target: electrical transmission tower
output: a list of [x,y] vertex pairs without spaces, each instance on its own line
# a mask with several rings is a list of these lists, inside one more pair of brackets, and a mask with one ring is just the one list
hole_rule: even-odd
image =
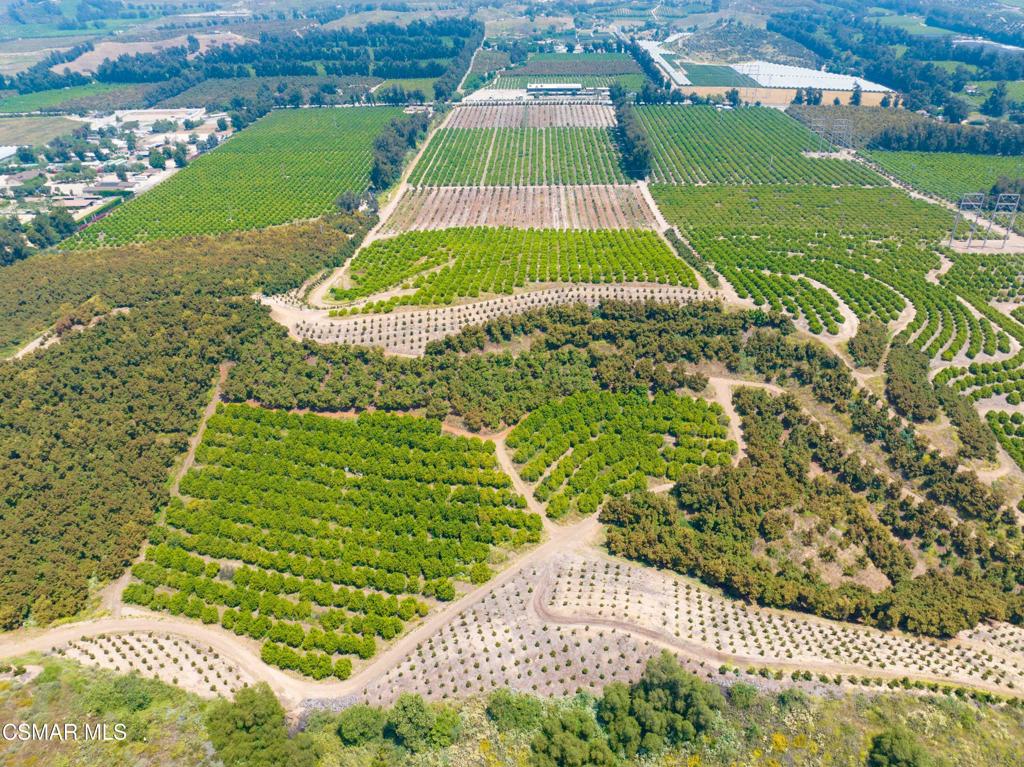
[[994,205],[985,238],[986,242],[998,217],[1002,216],[1001,225],[1005,227],[1003,239],[1000,247],[1005,247],[1008,238],[1015,225],[1020,206],[1020,194],[1014,193],[1000,193]]
[[958,205],[950,238],[949,244],[952,245],[960,224],[963,220],[968,220],[971,226],[966,248],[970,248],[972,243],[985,205],[986,197],[985,193],[970,193],[963,195]]

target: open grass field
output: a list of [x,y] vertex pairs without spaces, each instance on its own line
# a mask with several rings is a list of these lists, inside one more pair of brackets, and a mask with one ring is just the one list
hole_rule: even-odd
[[357,254],[350,267],[351,288],[334,288],[335,300],[352,301],[387,292],[394,294],[364,308],[384,310],[400,305],[449,304],[460,298],[478,297],[484,294],[509,294],[532,283],[594,283],[649,282],[697,287],[693,273],[654,232],[637,230],[595,231],[524,230],[507,228],[455,228],[436,231],[414,232],[375,242]]
[[387,107],[276,110],[151,190],[119,207],[115,212],[65,243],[65,247],[78,248],[119,245],[131,242],[259,228],[322,215],[335,209],[335,199],[344,191],[363,192],[369,184],[373,141],[390,120],[402,114],[400,109]]
[[652,150],[651,181],[658,183],[704,184],[709,183],[748,184],[772,184],[869,185],[883,183],[878,175],[852,162],[829,158],[808,158],[801,153],[815,148],[817,136],[795,120],[776,110],[752,106],[726,112],[703,106],[648,106],[638,108],[637,112],[647,131]]
[[[740,296],[805,319],[812,332],[835,332],[840,316],[834,293],[861,321],[873,316],[886,323],[895,321],[910,303],[916,311],[901,336],[931,357],[971,360],[981,354],[993,355],[1010,347],[998,313],[992,310],[981,320],[958,300],[955,292],[926,278],[942,264],[936,249],[953,221],[949,213],[890,188],[755,187],[652,187],[652,192],[668,222],[678,225],[689,242],[735,287]],[[807,278],[829,288],[831,292],[816,288]]]
[[511,490],[511,481],[496,465],[493,444],[442,434],[439,421],[368,413],[356,419],[336,419],[235,405],[222,407],[210,420],[197,454],[198,465],[181,482],[189,504],[173,503],[145,558],[131,570],[136,580],[126,591],[125,600],[212,623],[263,642],[263,661],[317,678],[348,678],[354,657],[366,659],[376,654],[376,637],[389,641],[403,631],[406,622],[429,611],[424,597],[446,601],[456,596],[452,581],[486,582],[494,546],[508,548],[539,540],[540,519],[524,511],[525,502]]
[[604,128],[482,128],[452,129],[445,128],[434,136],[410,177],[410,183],[416,186],[589,184],[625,183],[626,179],[619,166],[619,154],[613,143],[609,130]]
[[60,117],[9,117],[0,119],[0,145],[42,145],[59,136],[69,135],[84,123],[77,122]]
[[9,96],[0,100],[0,112],[7,113],[27,112],[53,110],[61,110],[64,104],[69,102],[74,103],[82,99],[91,99],[95,97],[112,93],[125,89],[124,85],[100,83],[91,83],[87,85]]
[[922,17],[910,15],[887,15],[878,19],[879,24],[901,29],[914,36],[931,37],[940,37],[954,35],[953,31],[946,29],[927,25]]
[[963,194],[977,192],[988,192],[1001,176],[1011,179],[1024,179],[1024,157],[1010,157],[961,153],[893,151],[869,151],[867,156],[887,171],[922,191],[954,201],[959,199]]
[[727,420],[718,404],[667,393],[659,394],[650,401],[646,395],[587,392],[549,403],[529,415],[509,435],[506,443],[524,481],[535,483],[534,496],[546,505],[547,516],[558,518],[570,512],[592,514],[609,497],[618,497],[647,487],[649,479],[663,483],[678,477],[685,471],[695,471],[702,467],[730,463],[738,446],[727,439]]
[[437,78],[406,78],[402,79],[389,79],[384,81],[380,86],[380,90],[385,90],[394,87],[400,87],[407,92],[421,91],[424,95],[427,101],[431,101],[435,99],[434,84]]

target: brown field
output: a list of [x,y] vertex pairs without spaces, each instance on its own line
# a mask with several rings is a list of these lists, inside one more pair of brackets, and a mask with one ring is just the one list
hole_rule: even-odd
[[[504,686],[545,695],[568,695],[580,689],[595,692],[611,681],[635,681],[648,657],[664,648],[673,652],[689,669],[714,682],[725,683],[738,677],[721,669],[751,670],[766,667],[782,672],[787,685],[792,671],[811,671],[820,690],[851,688],[850,676],[888,681],[903,677],[986,688],[1012,694],[1024,681],[1020,666],[1024,635],[1020,628],[1006,624],[986,625],[946,642],[851,626],[792,613],[748,606],[680,577],[609,558],[578,547],[528,569],[455,617],[362,692],[362,699],[373,704],[389,703],[402,692],[417,692],[433,699],[460,697]],[[758,682],[762,677],[743,674],[739,679]]]
[[68,135],[75,129],[84,124],[60,117],[13,117],[11,118],[0,118],[0,145],[38,145],[45,144],[57,136]]
[[[149,53],[172,47],[184,47],[186,43],[186,35],[161,40],[130,42],[114,42],[108,41],[97,43],[92,51],[84,53],[73,61],[66,64],[56,65],[51,69],[62,72],[65,67],[74,72],[85,73],[93,73],[107,58],[112,60],[124,54]],[[236,44],[246,42],[246,38],[233,33],[222,34],[195,34],[200,44],[200,53],[215,45]]]
[[620,229],[633,228],[656,229],[656,219],[637,186],[583,185],[577,186],[491,187],[419,187],[408,191],[384,227],[384,233],[395,234],[406,231],[476,226],[505,226],[517,228],[575,229]]
[[562,105],[487,105],[459,106],[446,124],[451,128],[518,128],[593,127],[613,127],[615,122],[613,109],[608,106],[585,104],[566,104]]

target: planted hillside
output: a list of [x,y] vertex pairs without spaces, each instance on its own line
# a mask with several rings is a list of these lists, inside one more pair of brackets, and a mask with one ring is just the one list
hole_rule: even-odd
[[[646,395],[600,392],[575,395],[544,406],[528,415],[509,435],[506,442],[524,480],[536,484],[534,496],[547,504],[547,516],[558,518],[570,512],[594,513],[607,497],[617,497],[667,478],[674,479],[705,466],[730,464],[737,445],[727,438],[727,421],[719,405],[663,392],[649,400]],[[680,382],[669,378],[660,384],[670,390]]]
[[[268,330],[269,318],[246,297],[259,290],[283,291],[298,286],[310,273],[348,258],[361,236],[362,218],[199,240],[185,247],[180,242],[139,245],[113,251],[46,252],[0,270],[0,312],[6,318],[1,345],[20,345],[52,323],[63,337],[57,345],[0,368],[0,504],[14,511],[0,520],[0,628],[14,628],[30,617],[41,625],[81,610],[93,584],[117,577],[136,555],[157,510],[168,501],[166,473],[194,433],[220,362],[235,359],[254,334]],[[98,322],[84,333],[68,331],[97,317]],[[190,257],[182,257],[184,247],[195,248]]]
[[[655,186],[651,190],[667,220],[677,226],[696,251],[733,285],[741,297],[804,320],[810,333],[836,333],[843,317],[833,293],[863,322],[874,318],[885,325],[896,320],[911,302],[915,310],[912,320],[895,339],[923,352],[927,357],[951,360],[960,354],[972,360],[980,355],[1006,354],[1011,346],[1010,339],[1023,333],[1018,324],[980,298],[979,289],[968,287],[970,281],[987,286],[992,280],[990,273],[972,273],[968,266],[976,256],[965,256],[964,268],[934,284],[928,274],[941,266],[940,247],[952,221],[947,212],[893,189],[793,186],[705,187]],[[997,280],[1010,281],[1006,269]],[[959,297],[967,299],[972,308],[966,307]]]
[[166,513],[166,525],[152,530],[145,560],[131,568],[136,581],[124,594],[127,601],[202,620],[263,642],[263,661],[317,678],[349,676],[353,656],[366,659],[375,653],[375,636],[388,641],[402,632],[407,621],[428,611],[420,595],[447,601],[456,596],[452,580],[482,583],[492,574],[487,564],[492,547],[514,547],[539,540],[540,520],[522,510],[526,503],[512,491],[510,479],[498,468],[491,443],[443,434],[439,421],[369,413],[348,421],[241,406],[227,406],[210,419],[196,455],[199,466],[182,479],[181,490],[189,502],[171,504]]
[[[955,542],[975,526],[967,521],[968,507],[947,494],[946,482],[959,482],[954,463],[951,474],[927,482],[929,500],[919,501],[889,490],[885,475],[843,447],[837,439],[803,413],[792,396],[772,396],[762,390],[741,389],[733,399],[740,414],[749,461],[711,473],[683,475],[670,499],[643,493],[608,502],[600,516],[608,526],[608,544],[611,552],[699,577],[733,595],[768,605],[809,611],[830,618],[949,637],[986,619],[1003,620],[1020,613],[1024,606],[1011,585],[1020,577],[1024,561],[1018,546],[996,555],[999,543],[984,535],[980,549]],[[951,556],[942,567],[914,577],[914,565],[927,546],[949,540]],[[824,472],[812,480],[808,474],[814,463]],[[976,567],[980,558],[990,562],[984,571]]]
[[369,186],[375,140],[402,111],[388,106],[345,109],[309,109],[276,111],[236,135],[215,150],[205,154],[157,186],[126,203],[63,245],[70,249],[119,246],[133,242],[260,228],[334,212],[336,199],[346,191],[361,196]]
[[366,298],[396,288],[410,290],[360,306],[360,310],[385,311],[400,305],[449,304],[462,297],[477,297],[483,294],[511,294],[517,289],[541,283],[598,283],[647,282],[697,287],[691,269],[674,255],[655,233],[642,230],[529,230],[505,228],[458,228],[441,230],[413,232],[373,242],[350,263],[350,288],[333,288],[333,298],[340,302]]

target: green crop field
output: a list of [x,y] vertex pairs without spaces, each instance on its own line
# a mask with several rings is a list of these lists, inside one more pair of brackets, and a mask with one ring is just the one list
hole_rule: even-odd
[[988,192],[999,178],[1024,179],[1024,157],[1014,157],[960,153],[885,151],[871,151],[866,154],[886,170],[904,181],[921,190],[950,200],[958,200],[963,194],[977,192]]
[[728,66],[699,64],[687,62],[679,62],[679,66],[693,85],[698,86],[720,86],[757,87],[757,82],[747,75],[741,73]]
[[402,632],[407,621],[429,610],[422,597],[449,600],[456,596],[452,580],[480,583],[491,577],[487,559],[495,546],[508,547],[539,541],[540,519],[524,511],[525,501],[511,490],[510,478],[498,469],[492,443],[442,434],[439,421],[381,414],[363,414],[357,419],[334,419],[229,404],[211,418],[196,456],[200,468],[191,470],[181,484],[189,504],[174,503],[167,511],[166,525],[155,529],[145,560],[131,569],[136,580],[125,592],[126,601],[202,620],[263,642],[263,661],[319,678],[350,675],[353,656],[369,658],[376,652],[375,636],[388,640]]
[[627,182],[619,166],[619,155],[608,130],[604,128],[468,128],[440,130],[433,138],[409,179],[413,185],[487,185],[606,184]]
[[902,336],[929,356],[950,360],[961,350],[969,358],[1010,348],[999,313],[990,308],[980,320],[959,301],[955,292],[944,285],[935,285],[925,276],[942,264],[937,249],[953,221],[948,212],[891,188],[757,187],[696,187],[656,186],[651,190],[669,222],[677,225],[695,249],[735,287],[740,296],[806,320],[811,332],[836,331],[842,315],[833,295],[809,282],[808,278],[829,288],[862,320],[875,317],[886,323],[895,320],[910,302],[917,311]]
[[909,15],[888,15],[877,19],[881,25],[895,27],[903,30],[912,35],[926,37],[941,37],[955,34],[952,30],[927,25],[921,17]]
[[641,70],[632,57],[624,53],[584,53],[580,54],[558,53],[535,53],[530,56],[527,62],[509,70],[509,75],[570,77],[583,76],[603,76],[629,74],[640,74]]
[[677,479],[686,472],[730,462],[738,446],[727,438],[727,420],[718,404],[662,392],[651,400],[644,394],[619,394],[603,391],[581,393],[547,404],[530,414],[509,435],[507,443],[525,481],[538,483],[533,495],[547,505],[547,515],[557,518],[571,511],[587,514],[595,512],[605,499],[648,488],[648,480]]
[[599,76],[595,75],[532,75],[528,76],[507,74],[501,74],[494,81],[487,84],[486,88],[525,90],[529,84],[556,83],[575,83],[587,87],[609,87],[614,83],[620,83],[627,91],[636,92],[640,90],[646,80],[645,76],[641,74],[628,74]]
[[651,181],[658,183],[682,183],[777,184],[868,185],[884,183],[877,174],[853,162],[829,158],[808,158],[801,153],[817,147],[817,136],[797,121],[776,110],[752,107],[728,111],[702,106],[648,106],[638,108],[637,112],[647,131],[652,150]]
[[526,230],[506,228],[459,228],[409,233],[374,242],[356,256],[351,266],[352,288],[334,290],[334,297],[341,301],[358,300],[395,287],[411,288],[413,292],[385,299],[365,308],[385,311],[398,305],[447,304],[463,297],[475,297],[485,294],[508,294],[531,283],[588,283],[653,282],[696,287],[695,276],[654,232],[637,230],[574,231],[570,230]]
[[399,108],[365,108],[307,109],[275,111],[146,193],[120,206],[115,212],[65,243],[65,247],[115,246],[130,242],[258,228],[326,214],[334,209],[338,195],[346,191],[362,192],[368,187],[373,141],[390,120],[402,114]]
[[81,99],[109,94],[127,88],[120,84],[91,83],[87,85],[40,91],[32,93],[12,95],[0,100],[0,113],[6,113],[29,112],[43,110],[59,110],[63,104]]

